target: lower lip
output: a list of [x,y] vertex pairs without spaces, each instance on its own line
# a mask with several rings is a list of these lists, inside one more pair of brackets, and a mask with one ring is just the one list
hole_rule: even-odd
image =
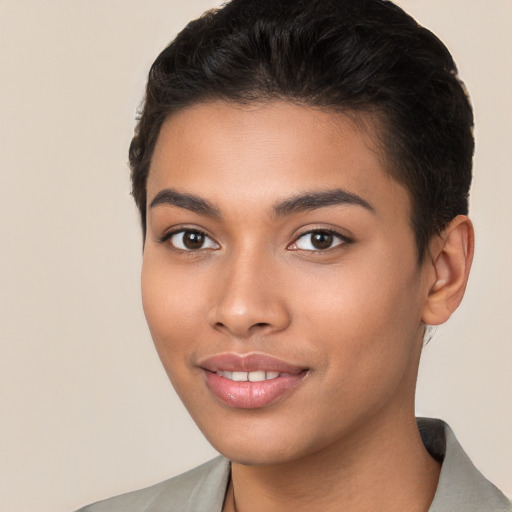
[[244,409],[253,409],[266,406],[278,400],[292,391],[302,381],[306,374],[305,371],[295,375],[287,375],[264,381],[254,382],[246,381],[238,382],[222,377],[216,373],[205,370],[206,383],[213,394],[222,402],[230,407]]

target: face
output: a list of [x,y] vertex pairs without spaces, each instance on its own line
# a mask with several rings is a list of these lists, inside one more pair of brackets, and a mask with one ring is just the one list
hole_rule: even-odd
[[163,125],[154,153],[147,184],[148,216],[142,276],[143,306],[156,348],[175,389],[203,433],[218,450],[232,460],[249,464],[266,464],[296,460],[346,443],[377,425],[394,425],[413,413],[414,386],[423,332],[422,310],[428,291],[425,268],[417,264],[417,251],[410,220],[411,207],[408,192],[385,172],[386,161],[376,148],[370,123],[356,123],[348,117],[281,102],[244,106],[219,102],[194,106],[177,113]]

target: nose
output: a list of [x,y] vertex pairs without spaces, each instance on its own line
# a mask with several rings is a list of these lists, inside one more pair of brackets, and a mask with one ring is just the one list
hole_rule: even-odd
[[215,298],[208,313],[208,321],[212,327],[238,339],[246,339],[256,335],[266,336],[279,332],[287,328],[291,320],[291,316],[286,304],[286,296],[285,289],[276,274],[279,274],[274,262],[257,255],[240,254],[225,264],[225,268],[217,274],[215,285]]

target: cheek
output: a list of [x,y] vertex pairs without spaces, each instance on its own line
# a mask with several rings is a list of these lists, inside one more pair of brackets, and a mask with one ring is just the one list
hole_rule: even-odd
[[364,374],[385,378],[394,367],[399,373],[405,367],[418,338],[418,330],[421,324],[421,303],[419,289],[419,273],[413,265],[398,261],[394,264],[381,264],[384,260],[362,261],[339,269],[338,273],[327,278],[311,275],[306,284],[307,293],[304,300],[302,328],[311,332],[311,328],[316,339],[327,348],[325,354],[329,356],[325,362],[328,369],[343,372],[346,377]]
[[144,313],[157,351],[168,373],[170,372],[171,367],[186,360],[186,352],[192,346],[191,339],[198,336],[201,328],[202,317],[200,300],[204,295],[198,290],[190,276],[186,276],[178,270],[170,271],[167,265],[149,253],[144,255],[141,278],[142,298]]
[[[375,332],[393,330],[405,320],[411,318],[411,313],[417,309],[418,313],[412,315],[419,318],[418,284],[415,271],[404,266],[378,265],[362,261],[357,264],[342,266],[333,273],[329,268],[322,276],[322,269],[317,273],[310,272],[300,291],[293,294],[301,299],[300,307],[307,312],[307,320],[327,326],[332,325],[333,331],[341,334],[348,331],[356,331]],[[326,317],[327,321],[319,320]]]

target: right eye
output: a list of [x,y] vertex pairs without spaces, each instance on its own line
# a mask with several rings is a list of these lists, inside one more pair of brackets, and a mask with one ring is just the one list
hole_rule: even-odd
[[218,249],[219,245],[203,232],[198,230],[186,229],[181,229],[183,230],[173,232],[168,234],[163,237],[162,242],[168,242],[176,249],[184,251],[194,251],[208,249]]

